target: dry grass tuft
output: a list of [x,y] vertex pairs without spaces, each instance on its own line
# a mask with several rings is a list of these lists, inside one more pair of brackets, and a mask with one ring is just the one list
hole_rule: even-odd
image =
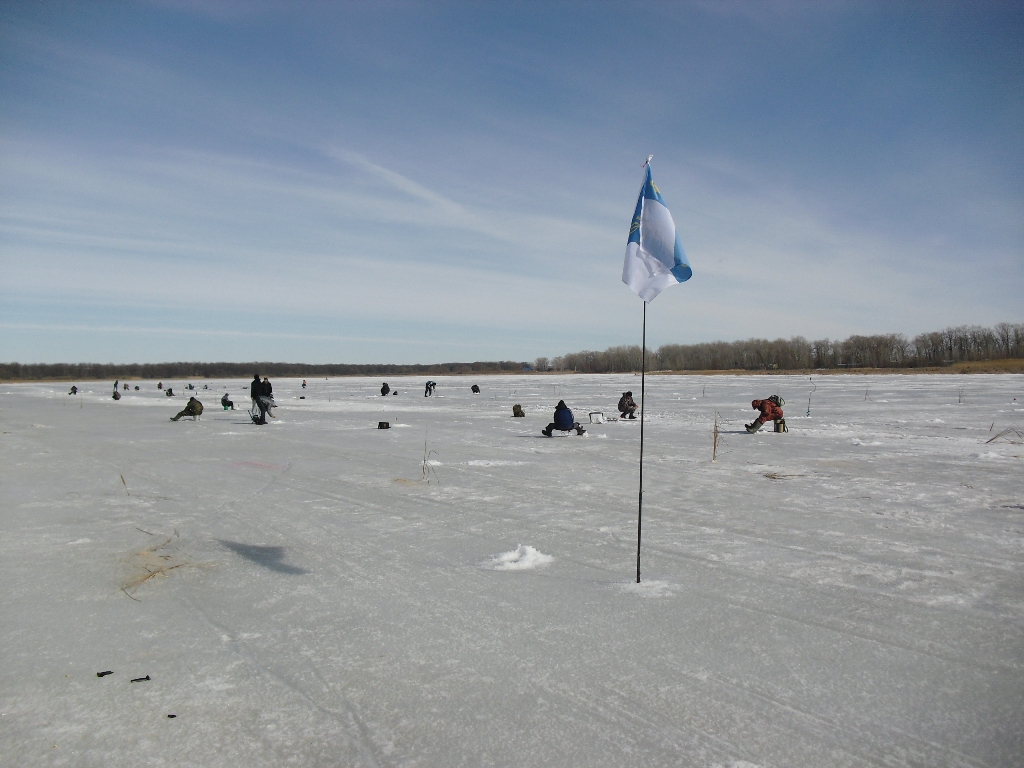
[[134,599],[133,594],[143,585],[155,577],[165,577],[172,571],[192,564],[178,552],[176,542],[178,537],[167,537],[162,543],[147,547],[133,554],[128,565],[127,575],[120,585],[125,594]]

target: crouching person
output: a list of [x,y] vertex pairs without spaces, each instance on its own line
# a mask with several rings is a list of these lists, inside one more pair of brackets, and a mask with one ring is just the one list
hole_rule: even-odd
[[550,438],[553,430],[568,431],[575,429],[578,435],[583,435],[586,431],[580,424],[574,421],[573,413],[566,405],[562,399],[558,403],[554,412],[553,421],[541,433]]
[[[766,421],[773,421],[777,423],[776,431],[786,431],[782,406],[785,402],[777,395],[773,395],[765,400],[753,400],[751,406],[760,412],[760,416],[750,424],[745,425],[746,430],[750,433],[756,433]],[[777,425],[781,422],[781,430]]]
[[637,406],[633,399],[631,391],[622,392],[622,396],[618,402],[617,407],[621,418],[636,419],[635,413]]
[[221,399],[221,404],[225,410],[234,410],[234,405],[233,401],[229,397],[229,393],[224,393]]
[[175,416],[170,419],[175,422],[185,416],[192,416],[194,421],[200,416],[203,411],[203,407],[202,403],[192,396],[190,398],[184,409]]

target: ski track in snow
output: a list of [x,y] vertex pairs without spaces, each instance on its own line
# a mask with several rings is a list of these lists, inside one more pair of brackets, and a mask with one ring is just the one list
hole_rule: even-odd
[[[217,409],[223,391],[246,403],[246,381],[216,382],[169,399],[147,381],[115,403],[105,385],[88,384],[74,397],[66,384],[8,384],[1,391],[2,457],[0,741],[4,765],[702,766],[728,768],[795,766],[1021,766],[1024,736],[1024,447],[1010,429],[1024,430],[1024,376],[817,376],[808,418],[806,376],[648,376],[641,584],[635,582],[638,421],[586,425],[592,440],[542,438],[555,401],[563,398],[577,413],[611,412],[621,391],[639,388],[634,376],[436,377],[439,397],[422,398],[422,379],[388,379],[399,396],[379,397],[380,380],[274,381],[279,404],[270,427],[255,427],[244,412]],[[744,433],[751,399],[777,392],[787,399],[788,434]],[[191,394],[207,404],[200,421],[168,422]],[[722,415],[717,462],[710,462],[714,412]],[[429,482],[420,481],[427,438]],[[510,418],[513,403],[523,404],[527,418]]]

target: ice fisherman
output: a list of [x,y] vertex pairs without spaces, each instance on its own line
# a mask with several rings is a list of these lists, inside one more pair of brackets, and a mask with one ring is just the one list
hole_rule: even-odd
[[234,410],[234,405],[233,401],[229,397],[229,393],[225,392],[221,399],[221,404],[225,410]]
[[471,392],[475,394],[479,394],[481,390],[479,386],[475,384],[471,386]]
[[276,407],[276,403],[273,396],[273,388],[271,383],[267,377],[264,377],[261,385],[261,395],[266,407],[266,414],[272,418],[276,418],[272,412],[274,407]]
[[381,392],[381,396],[387,396],[390,392],[390,388],[386,381],[382,385],[380,392]]
[[194,397],[190,397],[184,409],[175,416],[170,419],[175,422],[185,416],[192,416],[195,421],[203,411],[203,404]]
[[[768,399],[762,400],[752,400],[751,407],[759,411],[760,415],[750,424],[745,425],[746,430],[750,433],[756,433],[766,421],[776,421],[776,431],[785,431],[784,414],[782,408],[784,401],[777,395],[772,395]],[[779,422],[782,422],[782,429],[779,429]]]
[[428,380],[425,385],[425,389],[424,396],[427,397],[431,396],[434,394],[436,387],[436,382]]
[[306,389],[307,387],[307,381],[304,379],[302,382],[302,386],[301,384],[302,389]]
[[254,374],[254,378],[250,385],[250,394],[253,405],[250,414],[254,423],[259,424],[266,424],[266,405],[263,399],[262,393],[263,385],[258,374]]
[[572,412],[564,402],[564,400],[560,400],[558,403],[554,412],[553,421],[541,433],[550,438],[553,430],[557,430],[566,432],[575,429],[578,435],[582,436],[586,431],[579,423],[575,422]]
[[636,419],[635,413],[637,406],[633,399],[631,391],[622,392],[622,397],[619,399],[617,407],[621,417],[631,419]]
[[69,391],[69,395],[77,395],[78,391],[78,390],[77,386],[73,385]]

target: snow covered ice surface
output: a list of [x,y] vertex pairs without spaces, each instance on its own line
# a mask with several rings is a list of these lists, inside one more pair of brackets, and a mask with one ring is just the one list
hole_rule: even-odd
[[[422,397],[423,378],[388,378],[400,395],[380,397],[378,379],[274,380],[278,418],[253,426],[244,410],[220,410],[222,392],[247,405],[247,382],[207,382],[212,388],[167,398],[149,381],[113,402],[109,383],[0,384],[2,475],[0,486],[0,764],[7,766],[773,766],[1022,766],[1024,756],[1024,446],[1008,437],[985,443],[1006,428],[1024,429],[1024,376],[818,376],[807,419],[807,377],[648,377],[642,583],[635,585],[638,421],[587,425],[588,436],[541,437],[559,398],[581,415],[613,411],[621,391],[641,389],[635,376],[436,377],[438,397]],[[750,400],[778,391],[785,399],[789,434],[745,434]],[[190,393],[205,403],[201,420],[170,421]],[[717,462],[710,462],[715,411],[723,429]],[[527,418],[510,418],[514,402],[525,406]],[[405,428],[377,430],[379,420]]]

